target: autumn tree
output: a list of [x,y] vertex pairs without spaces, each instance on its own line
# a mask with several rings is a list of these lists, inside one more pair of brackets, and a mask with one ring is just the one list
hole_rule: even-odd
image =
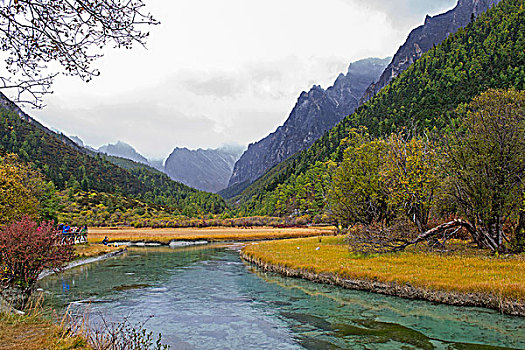
[[358,223],[369,224],[375,221],[384,221],[390,217],[387,201],[387,196],[380,172],[386,153],[386,143],[382,140],[372,140],[365,129],[353,129],[346,141],[346,148],[342,163],[333,171],[332,184],[328,194],[330,207],[334,215],[342,224],[347,225]]
[[39,205],[38,200],[32,191],[28,182],[27,175],[24,171],[24,169],[20,164],[16,162],[16,157],[7,155],[9,156],[0,157],[0,226],[7,224],[19,219],[23,216],[28,216],[37,217]]
[[36,219],[48,221],[56,221],[59,207],[59,200],[54,183],[45,181],[40,173],[20,161],[16,155],[9,154],[0,157],[0,226],[7,224],[20,219],[24,216],[28,216]]
[[114,0],[4,0],[0,6],[0,45],[4,53],[7,70],[0,78],[0,89],[15,89],[19,101],[28,102],[40,107],[42,95],[49,93],[54,78],[60,73],[79,77],[85,81],[89,81],[95,76],[99,75],[99,71],[93,67],[93,62],[102,56],[101,48],[108,45],[119,48],[130,48],[135,44],[144,45],[149,33],[142,30],[143,25],[157,24],[153,17],[145,11],[145,4],[140,0],[121,1]]
[[381,173],[388,195],[388,202],[394,211],[404,215],[416,225],[420,233],[426,231],[431,211],[434,204],[436,191],[440,184],[440,178],[438,172],[438,155],[437,148],[427,139],[416,137],[409,138],[402,134],[392,134],[387,141],[387,150]]
[[457,113],[464,121],[455,131],[449,141],[447,149],[449,165],[445,167],[452,182],[452,195],[461,213],[473,228],[474,239],[482,247],[498,250],[507,238],[503,229],[513,217],[519,216],[518,210],[523,206],[522,194],[524,189],[525,167],[525,92],[494,90],[489,90],[474,99],[469,105],[458,108]]
[[40,226],[27,216],[5,227],[0,231],[0,294],[4,300],[17,309],[23,309],[41,272],[45,269],[60,271],[68,261],[74,257],[74,248],[68,243],[63,243],[61,234],[55,230],[52,224],[43,222]]

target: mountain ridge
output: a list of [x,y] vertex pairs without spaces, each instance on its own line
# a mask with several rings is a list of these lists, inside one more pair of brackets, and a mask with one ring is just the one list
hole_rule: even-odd
[[203,149],[191,150],[187,148],[176,147],[164,163],[164,170],[172,179],[201,190],[216,193],[227,187],[235,163],[239,158],[244,150],[243,146],[224,146],[216,149]]
[[400,46],[393,58],[378,80],[373,82],[366,90],[359,102],[360,106],[369,100],[385,87],[424,54],[447,38],[452,34],[469,24],[473,18],[484,12],[492,6],[500,2],[502,0],[459,0],[454,8],[444,13],[434,16],[426,16],[424,24],[412,30],[409,34],[404,44]]
[[225,204],[221,197],[214,194],[202,192],[171,180],[168,176],[148,167],[142,164],[135,163],[128,168],[118,166],[108,160],[105,155],[93,152],[78,145],[74,141],[62,134],[55,133],[44,126],[24,112],[4,95],[0,92],[0,148],[3,152],[17,154],[20,160],[29,164],[39,170],[48,181],[52,181],[59,190],[70,189],[110,193],[117,193],[149,203],[169,207],[173,213],[187,212],[192,214],[197,208],[199,212],[210,213],[216,213],[224,210]]
[[[300,202],[308,204],[310,199],[295,198],[298,192],[295,186],[300,180],[313,185],[316,179],[307,176],[317,176],[317,169],[326,166],[327,162],[341,162],[346,146],[341,142],[353,128],[365,126],[372,137],[379,137],[403,130],[421,133],[446,131],[451,124],[457,124],[454,112],[460,105],[468,103],[476,96],[489,89],[514,89],[525,90],[525,0],[504,0],[425,54],[373,98],[316,141],[309,149],[298,153],[273,168],[231,200],[231,204],[236,205],[239,213],[250,215],[274,215],[277,203],[289,203],[287,214]],[[315,197],[315,191],[310,188],[301,191]]]
[[138,153],[134,147],[124,142],[119,140],[115,144],[111,144],[104,145],[98,148],[98,152],[113,156],[129,159],[143,164],[150,165],[149,160],[145,157]]
[[308,92],[304,91],[300,94],[296,104],[284,124],[280,126],[273,132],[256,143],[252,143],[236,163],[231,177],[228,183],[228,188],[237,187],[241,184],[253,182],[271,168],[297,152],[307,148],[328,130],[357,108],[360,98],[371,82],[376,80],[391,59],[368,58],[351,63],[346,74],[340,74],[336,79],[333,85],[325,90],[320,85],[314,85]]

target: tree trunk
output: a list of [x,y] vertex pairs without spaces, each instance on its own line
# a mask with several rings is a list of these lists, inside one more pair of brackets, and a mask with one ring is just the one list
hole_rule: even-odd
[[525,250],[525,210],[522,210],[519,217],[518,224],[515,230],[514,238],[513,243],[513,250],[517,252],[518,253],[524,252]]
[[401,251],[407,248],[408,246],[416,244],[423,241],[426,241],[434,237],[447,232],[448,231],[455,228],[462,227],[466,229],[480,248],[487,248],[493,251],[497,251],[499,247],[492,237],[487,233],[476,229],[473,225],[461,219],[457,219],[450,222],[442,224],[431,229],[421,234],[415,239],[400,246],[395,249],[395,251]]

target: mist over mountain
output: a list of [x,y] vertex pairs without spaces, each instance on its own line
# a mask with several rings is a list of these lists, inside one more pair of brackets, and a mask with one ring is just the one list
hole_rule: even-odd
[[186,148],[176,148],[166,160],[164,166],[164,170],[173,180],[178,181],[191,187],[215,193],[227,187],[235,162],[239,159],[245,148],[241,146],[225,146],[217,149],[206,149],[190,150]]
[[118,143],[105,145],[98,148],[98,152],[104,153],[108,155],[125,158],[141,163],[150,165],[148,159],[140,154],[130,145],[121,141],[116,142]]
[[79,146],[81,147],[85,147],[83,140],[81,139],[77,136],[69,136],[69,138]]
[[346,74],[340,74],[332,86],[325,90],[319,86],[313,86],[309,92],[304,92],[300,95],[296,104],[285,123],[273,133],[258,142],[251,144],[236,164],[231,178],[229,182],[229,186],[251,183],[275,165],[286,159],[293,154],[309,147],[321,136],[357,108],[360,99],[368,86],[379,77],[392,58],[370,58],[351,63]]

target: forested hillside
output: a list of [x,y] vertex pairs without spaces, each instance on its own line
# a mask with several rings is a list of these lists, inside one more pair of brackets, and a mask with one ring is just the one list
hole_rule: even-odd
[[19,110],[14,110],[5,104],[0,110],[0,146],[5,152],[17,154],[21,160],[40,170],[45,177],[53,182],[59,190],[70,188],[120,194],[150,203],[169,207],[179,212],[192,212],[217,213],[223,211],[225,207],[225,203],[218,195],[202,192],[173,181],[166,175],[146,166],[124,160],[114,159],[114,163],[125,162],[129,169],[118,166],[107,160],[105,156],[92,153],[79,147],[63,136],[55,134],[42,126]]
[[525,13],[523,0],[504,0],[464,28],[427,53],[375,97],[327,133],[308,150],[301,152],[272,169],[232,201],[239,206],[239,214],[260,214],[289,213],[297,209],[315,212],[324,206],[321,189],[316,189],[318,178],[328,171],[326,162],[331,160],[337,163],[343,159],[345,145],[341,143],[353,127],[366,126],[373,137],[380,137],[404,129],[420,134],[430,131],[446,131],[448,126],[456,123],[454,111],[460,104],[468,103],[476,96],[490,88],[506,88],[525,89]]

